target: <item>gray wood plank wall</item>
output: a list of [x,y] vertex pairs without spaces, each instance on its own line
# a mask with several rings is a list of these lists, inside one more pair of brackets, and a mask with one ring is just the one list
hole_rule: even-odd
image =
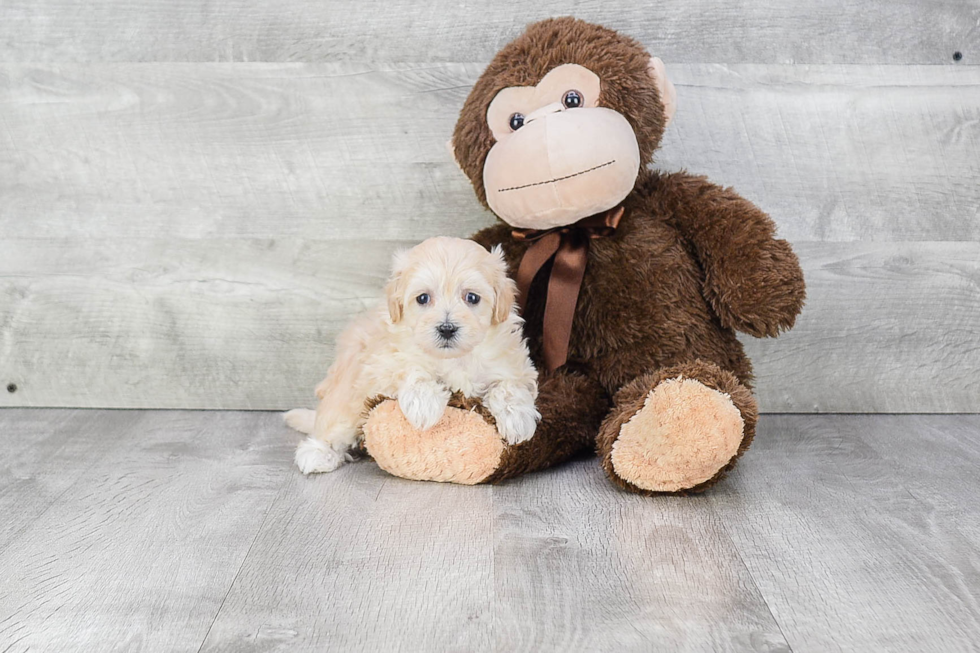
[[666,169],[688,168],[736,189],[771,213],[801,255],[810,288],[809,303],[795,330],[775,341],[744,339],[756,363],[761,407],[768,412],[959,412],[980,410],[980,70],[977,43],[980,3],[795,2],[776,10],[763,1],[687,3],[671,0],[644,7],[620,0],[516,7],[511,3],[269,2],[262,0],[199,2],[9,0],[0,7],[0,405],[280,409],[305,403],[332,356],[332,339],[351,314],[376,300],[391,251],[434,234],[465,235],[491,222],[444,148],[457,112],[488,58],[529,20],[568,12],[633,33],[665,60],[678,89],[679,109],[655,164]]

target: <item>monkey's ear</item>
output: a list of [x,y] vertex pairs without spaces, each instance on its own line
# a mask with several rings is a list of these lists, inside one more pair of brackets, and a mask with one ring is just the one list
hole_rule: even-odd
[[450,156],[455,163],[458,169],[465,174],[466,174],[462,167],[462,165],[460,164],[455,152],[455,147],[452,137],[446,143],[446,148]]
[[676,90],[673,84],[669,79],[667,75],[664,63],[659,57],[651,57],[648,67],[649,73],[654,80],[664,106],[666,122],[668,124],[674,115],[676,110]]
[[392,323],[396,323],[401,320],[404,309],[403,299],[405,291],[405,286],[404,282],[406,269],[408,264],[408,256],[407,251],[399,251],[394,255],[391,275],[386,285],[385,290],[389,315]]

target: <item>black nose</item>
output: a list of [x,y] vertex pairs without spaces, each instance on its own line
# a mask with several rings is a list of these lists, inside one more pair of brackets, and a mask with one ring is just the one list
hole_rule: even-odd
[[440,337],[446,340],[452,339],[458,330],[459,326],[448,322],[440,324],[437,328],[437,332],[439,333]]

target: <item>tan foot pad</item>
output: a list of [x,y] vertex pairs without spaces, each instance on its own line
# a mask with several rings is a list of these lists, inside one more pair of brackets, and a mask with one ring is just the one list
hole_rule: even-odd
[[620,477],[641,489],[660,492],[671,492],[691,488],[712,478],[735,456],[743,437],[744,424],[741,414],[728,396],[692,379],[677,378],[662,382],[647,395],[643,407],[623,426],[612,449],[611,460],[615,471]]
[[411,426],[394,400],[385,400],[372,409],[363,429],[365,448],[383,470],[396,476],[412,480],[423,480],[473,485],[481,482],[497,469],[505,444],[494,427],[477,412],[449,406],[437,425],[426,431],[418,431]]

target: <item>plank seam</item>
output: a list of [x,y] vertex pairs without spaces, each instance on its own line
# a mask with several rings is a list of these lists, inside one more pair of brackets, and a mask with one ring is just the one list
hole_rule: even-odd
[[243,558],[238,569],[221,601],[196,653],[201,653],[210,635],[210,633],[220,614],[244,567],[259,536],[262,532],[273,509],[280,499],[283,489],[289,480],[292,469],[293,468],[289,467],[283,477],[275,496],[266,509],[262,521],[256,529],[255,533]]
[[793,648],[780,623],[775,616],[770,605],[768,598],[764,595],[751,570],[745,562],[739,549],[727,527],[724,520],[720,517],[711,499],[708,503],[713,516],[729,541],[733,551],[752,583],[766,607],[768,612],[787,646],[789,653],[793,653]]
[[495,508],[495,497],[497,485],[490,485],[490,574],[491,580],[490,603],[490,626],[489,633],[490,639],[489,643],[491,651],[497,651],[496,638],[496,626],[497,616],[496,609],[498,604],[497,597],[496,552],[496,530],[497,514]]

